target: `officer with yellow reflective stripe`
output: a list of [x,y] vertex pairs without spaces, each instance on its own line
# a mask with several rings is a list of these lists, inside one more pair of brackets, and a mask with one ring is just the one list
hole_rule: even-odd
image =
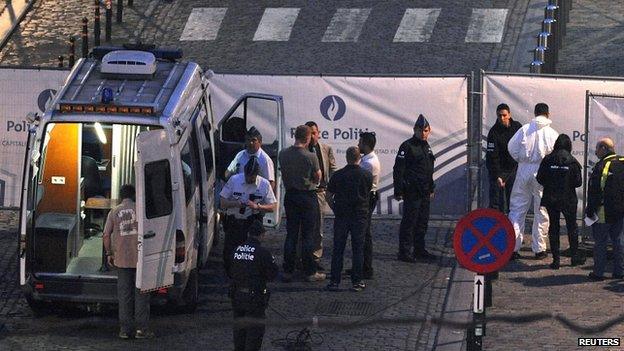
[[615,146],[613,140],[609,138],[603,138],[598,141],[595,153],[599,160],[594,167],[589,180],[588,193],[588,202],[585,212],[588,218],[598,219],[592,225],[592,233],[595,241],[594,248],[594,265],[593,270],[589,275],[590,280],[598,281],[603,280],[606,261],[607,241],[611,240],[613,246],[614,264],[612,279],[622,279],[624,275],[624,236],[623,232],[624,214],[624,158],[615,154]]

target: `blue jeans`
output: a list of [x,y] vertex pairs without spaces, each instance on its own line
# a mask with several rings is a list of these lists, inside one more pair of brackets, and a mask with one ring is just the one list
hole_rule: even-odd
[[610,238],[613,245],[614,264],[613,275],[622,275],[624,272],[624,235],[622,231],[623,229],[624,219],[621,219],[614,223],[594,223],[592,226],[592,234],[595,240],[594,249],[594,264],[593,273],[598,276],[603,276],[607,260],[607,243]]
[[336,216],[334,223],[334,238],[331,268],[331,282],[337,284],[341,282],[341,274],[343,266],[344,254],[347,238],[351,233],[352,255],[352,268],[351,279],[353,284],[357,283],[361,281],[364,256],[363,250],[364,248],[364,232],[366,228],[368,220],[366,216],[354,216],[346,217]]

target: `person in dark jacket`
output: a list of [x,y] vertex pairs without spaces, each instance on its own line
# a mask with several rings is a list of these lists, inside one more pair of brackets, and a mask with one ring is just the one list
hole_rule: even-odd
[[555,142],[553,151],[542,160],[536,176],[537,181],[544,187],[541,205],[546,207],[550,221],[548,234],[553,260],[549,267],[553,269],[560,269],[560,216],[562,213],[565,219],[571,254],[571,265],[575,266],[584,263],[578,252],[578,237],[576,215],[578,200],[576,192],[576,188],[582,185],[581,164],[571,155],[572,143],[568,135],[560,134]]
[[489,175],[489,207],[507,213],[509,209],[509,201],[514,182],[517,163],[510,155],[507,146],[508,142],[513,136],[522,126],[520,123],[512,119],[510,109],[507,104],[502,103],[498,105],[496,110],[497,118],[496,122],[490,130],[488,134],[487,141],[486,165]]
[[425,249],[425,236],[428,226],[430,202],[434,195],[435,184],[433,180],[434,163],[435,157],[427,141],[431,131],[429,123],[422,113],[414,124],[414,136],[402,143],[397,154],[393,170],[394,190],[395,199],[399,201],[403,200],[403,213],[400,227],[398,260],[406,262],[413,262],[417,259],[431,260],[436,257]]
[[352,254],[353,254],[351,276],[352,286],[351,291],[362,291],[365,287],[362,277],[364,254],[364,233],[368,224],[370,196],[373,180],[372,174],[359,166],[361,155],[358,147],[351,146],[346,151],[347,166],[335,172],[330,179],[328,185],[328,203],[335,213],[334,228],[334,242],[331,267],[331,281],[326,290],[334,291],[338,290],[342,273],[344,251],[348,235],[351,234]]
[[[232,258],[232,279],[230,287],[230,297],[232,301],[234,320],[234,342],[236,351],[260,350],[265,329],[263,322],[270,295],[267,289],[267,282],[275,279],[279,269],[274,258],[268,250],[260,245],[266,231],[259,220],[254,220],[249,227],[248,235],[249,239],[243,244],[237,247]],[[252,321],[241,321],[240,318],[252,318],[258,320]]]
[[624,186],[621,176],[624,172],[624,162],[622,157],[615,154],[615,144],[611,138],[603,138],[597,142],[595,153],[599,160],[594,166],[589,180],[587,197],[586,216],[595,220],[591,227],[595,242],[593,255],[594,263],[593,271],[589,273],[589,279],[595,281],[604,280],[604,273],[607,261],[607,244],[610,239],[613,246],[613,254],[614,260],[612,278],[621,280],[624,276],[624,235],[623,231],[624,221],[624,211],[622,197]]

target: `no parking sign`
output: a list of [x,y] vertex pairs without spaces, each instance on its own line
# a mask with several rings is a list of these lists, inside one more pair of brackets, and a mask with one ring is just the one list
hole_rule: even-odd
[[459,263],[468,270],[481,274],[491,273],[499,270],[507,264],[512,255],[515,244],[515,236],[512,224],[502,212],[492,209],[478,209],[469,213],[460,219],[454,231],[453,245],[456,257]]

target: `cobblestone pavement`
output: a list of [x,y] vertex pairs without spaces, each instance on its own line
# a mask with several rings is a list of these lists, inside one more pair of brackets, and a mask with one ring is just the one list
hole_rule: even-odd
[[[288,284],[279,282],[271,283],[272,295],[267,315],[269,319],[283,325],[268,327],[263,350],[283,350],[276,340],[285,338],[287,333],[303,327],[288,324],[305,321],[309,324],[315,315],[319,320],[319,328],[313,328],[315,341],[322,341],[322,345],[315,345],[314,350],[430,350],[434,348],[438,326],[427,321],[432,317],[439,317],[443,309],[453,263],[451,243],[452,222],[432,222],[427,238],[427,244],[439,257],[436,262],[410,264],[396,261],[398,220],[374,220],[375,262],[376,279],[367,281],[368,286],[362,294],[347,291],[347,282],[343,283],[344,291],[332,293],[321,290],[326,283],[305,283],[300,280]],[[215,249],[207,268],[200,272],[200,305],[194,314],[178,314],[166,309],[156,308],[151,322],[158,337],[155,341],[124,342],[116,338],[117,325],[114,310],[101,313],[67,312],[56,311],[45,317],[35,318],[22,297],[18,284],[16,250],[16,213],[4,210],[0,215],[0,293],[0,349],[21,350],[69,350],[154,349],[223,350],[231,349],[231,308],[219,255],[220,246]],[[283,225],[279,232],[271,232],[267,243],[280,262],[285,229]],[[328,251],[322,265],[329,268],[332,219],[327,221],[325,243]],[[323,326],[323,322],[342,322],[346,327]],[[383,324],[373,322],[378,318],[391,321]],[[404,323],[391,322],[395,318],[405,319]],[[360,327],[352,327],[358,323],[365,324]],[[351,266],[348,258],[345,267]]]
[[[602,282],[588,282],[587,276],[593,264],[591,257],[582,267],[569,267],[569,259],[564,259],[562,268],[557,271],[549,270],[550,258],[542,261],[532,259],[530,251],[523,251],[524,260],[510,263],[493,286],[493,307],[488,309],[488,316],[513,316],[535,313],[549,313],[563,316],[574,322],[587,327],[593,327],[612,319],[622,316],[624,300],[624,280],[606,280]],[[624,0],[574,0],[557,73],[577,75],[624,76],[624,67],[621,63],[620,53],[624,37]],[[568,329],[558,321],[549,318],[535,322],[519,324],[498,322],[489,322],[487,328],[487,335],[484,339],[484,350],[554,350],[593,349],[608,350],[608,347],[593,348],[589,347],[579,348],[577,340],[580,336],[601,337],[619,337],[624,343],[624,324],[620,323],[604,331],[590,335]],[[567,236],[562,236],[562,248],[567,248]],[[623,350],[622,346],[612,349]]]
[[[591,282],[586,278],[594,262],[589,258],[584,266],[571,267],[569,258],[562,258],[562,266],[560,270],[554,271],[548,267],[552,259],[535,260],[530,249],[522,250],[523,259],[509,264],[493,284],[493,307],[487,309],[487,317],[512,317],[544,313],[563,317],[583,327],[595,327],[612,319],[622,316],[624,300],[624,280],[606,280],[602,282]],[[484,350],[557,350],[594,349],[585,347],[581,348],[577,346],[579,337],[611,337],[624,338],[624,324],[619,323],[604,331],[592,334],[571,330],[553,318],[547,318],[529,323],[507,323],[492,321],[487,324],[487,335],[484,339]],[[562,250],[568,247],[567,235],[562,235]],[[609,262],[606,275],[610,276],[612,262]],[[525,241],[524,248],[530,247],[529,242]],[[601,347],[595,349],[606,350],[610,348]],[[621,346],[611,350],[622,350]]]
[[[521,27],[527,11],[529,0],[477,0],[466,3],[448,0],[433,1],[425,0],[412,1],[398,0],[389,4],[375,1],[324,1],[308,2],[299,0],[279,1],[241,1],[233,2],[193,0],[181,1],[136,0],[133,8],[124,7],[124,23],[113,23],[113,44],[139,41],[183,48],[186,57],[218,72],[261,73],[382,73],[434,74],[447,73],[464,74],[481,69],[492,70],[509,70]],[[89,35],[92,39],[94,7],[89,2],[77,0],[65,0],[62,5],[52,0],[39,0],[0,54],[0,63],[4,65],[56,66],[58,55],[68,56],[68,37],[73,36],[77,39],[76,54],[80,55],[81,18],[89,18]],[[257,41],[253,38],[266,9],[275,6],[300,9],[287,41]],[[323,36],[339,8],[363,8],[368,15],[354,42],[326,42]],[[194,8],[228,8],[217,28],[214,40],[179,40]],[[420,42],[395,42],[394,40],[407,9],[428,11],[427,20],[431,24],[418,29]]]

